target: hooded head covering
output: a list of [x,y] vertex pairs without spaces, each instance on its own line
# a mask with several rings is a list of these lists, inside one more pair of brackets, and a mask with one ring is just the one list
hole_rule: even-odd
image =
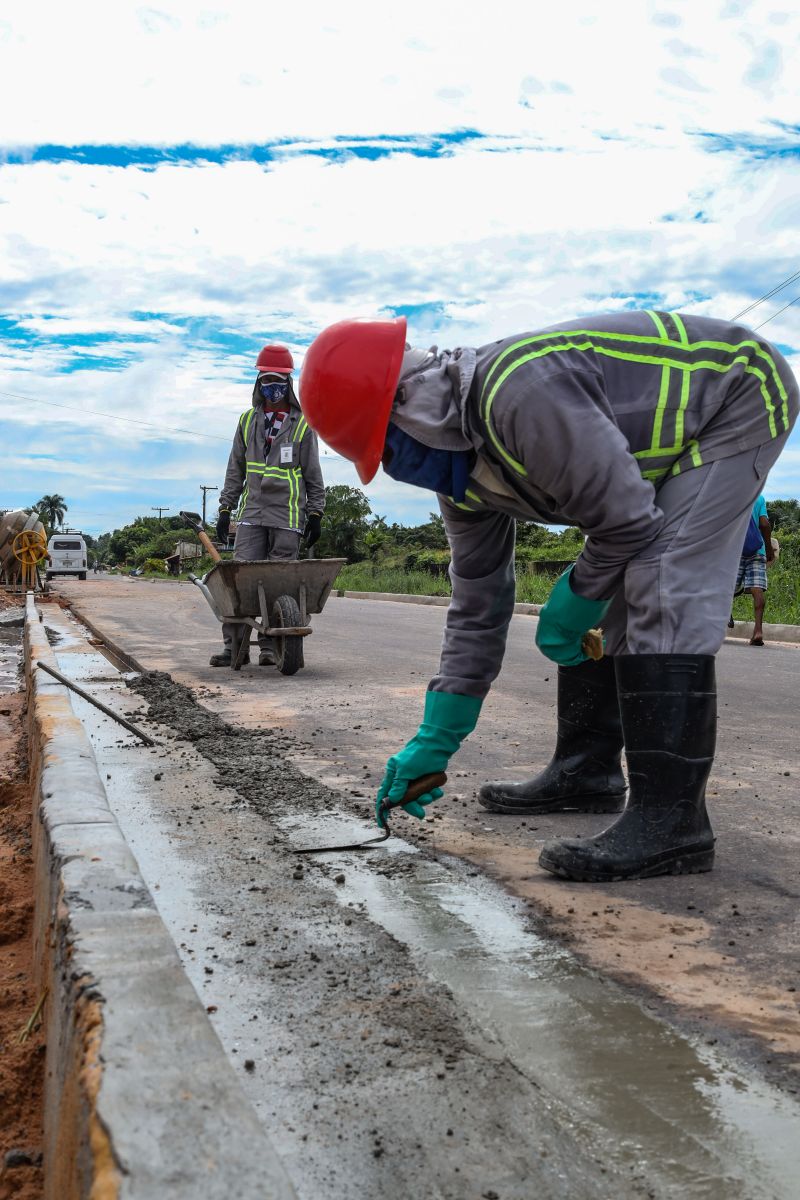
[[403,431],[429,448],[455,451],[471,450],[472,444],[465,434],[464,406],[476,368],[476,351],[470,348],[439,352],[435,346],[426,351],[407,346],[404,356],[399,385],[389,420]]

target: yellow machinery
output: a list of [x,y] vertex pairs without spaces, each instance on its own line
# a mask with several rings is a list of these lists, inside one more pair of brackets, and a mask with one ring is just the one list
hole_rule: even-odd
[[38,565],[47,556],[47,539],[43,529],[37,528],[20,531],[15,535],[12,544],[14,557],[20,564],[20,582],[24,591],[35,590],[39,584],[37,569]]
[[37,513],[29,513],[25,510],[16,510],[0,515],[0,583],[16,591],[41,588],[38,572],[38,564],[47,556],[47,543],[45,529]]

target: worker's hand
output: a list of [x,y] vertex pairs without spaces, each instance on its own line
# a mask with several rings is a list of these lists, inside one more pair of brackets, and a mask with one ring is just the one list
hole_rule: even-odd
[[308,514],[304,531],[302,536],[305,541],[309,549],[319,541],[321,534],[321,527],[322,517],[320,513],[313,512]]
[[579,596],[572,590],[570,579],[573,567],[570,567],[557,581],[540,613],[535,638],[537,645],[544,655],[561,666],[576,666],[587,660],[588,656],[582,648],[582,639],[588,630],[597,626],[609,608],[611,600],[592,600]]
[[230,510],[220,508],[218,515],[216,528],[217,538],[221,543],[227,543],[229,534],[231,515]]
[[[424,717],[417,733],[403,749],[389,759],[376,801],[376,816],[379,827],[384,825],[380,810],[381,802],[385,799],[394,804],[400,804],[410,784],[422,776],[445,770],[452,756],[477,723],[482,701],[478,698],[451,693],[427,691]],[[436,788],[402,807],[411,815],[423,820],[426,806],[443,795],[442,789]]]

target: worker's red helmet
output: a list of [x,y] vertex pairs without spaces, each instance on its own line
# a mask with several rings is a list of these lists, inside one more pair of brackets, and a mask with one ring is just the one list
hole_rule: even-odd
[[313,341],[306,354],[301,371],[300,382],[302,409],[308,423],[324,442],[354,463],[361,481],[366,484],[376,475],[384,449],[386,431],[399,380],[406,341],[406,319],[399,317],[388,319],[349,319],[329,326]]
[[280,345],[265,345],[259,353],[256,364],[256,369],[260,372],[267,372],[283,374],[290,374],[294,367],[293,357],[287,347]]

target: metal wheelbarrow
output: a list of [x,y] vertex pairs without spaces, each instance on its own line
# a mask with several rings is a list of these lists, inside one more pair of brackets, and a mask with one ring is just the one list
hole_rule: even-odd
[[338,573],[347,561],[342,558],[240,562],[223,559],[205,532],[199,514],[182,512],[181,517],[196,530],[203,545],[217,563],[202,578],[190,573],[189,580],[200,589],[218,620],[235,626],[231,648],[231,668],[239,671],[249,651],[250,629],[274,639],[277,669],[284,675],[294,675],[304,664],[304,639],[311,634],[310,615],[322,612]]

